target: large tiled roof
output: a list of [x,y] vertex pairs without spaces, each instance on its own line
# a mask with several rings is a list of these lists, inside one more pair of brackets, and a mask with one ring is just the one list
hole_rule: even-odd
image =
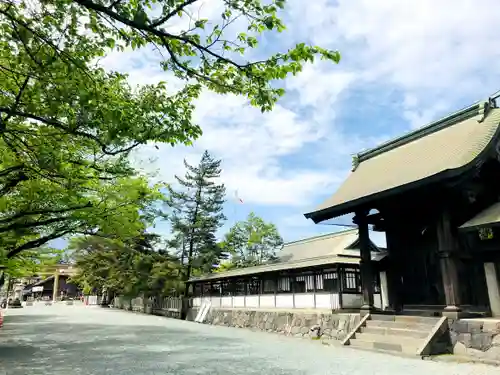
[[[277,271],[312,267],[333,264],[359,264],[359,256],[353,255],[352,250],[356,251],[356,245],[358,237],[358,229],[353,229],[305,239],[288,243],[284,245],[282,249],[278,254],[278,262],[246,268],[239,268],[219,273],[215,273],[198,277],[194,277],[190,281],[212,280],[253,275],[258,274]],[[371,243],[372,250],[378,250],[375,244]],[[373,260],[380,260],[374,252]],[[345,252],[346,249],[352,249],[348,253]],[[359,255],[359,249],[356,254]]]
[[304,216],[318,222],[350,212],[372,199],[393,193],[412,186],[416,182],[426,180],[439,175],[459,173],[463,168],[473,164],[495,137],[499,129],[500,119],[500,109],[493,107],[491,102],[479,103],[420,129],[405,136],[386,143],[376,148],[357,155],[355,168],[345,181],[335,193],[313,211]]

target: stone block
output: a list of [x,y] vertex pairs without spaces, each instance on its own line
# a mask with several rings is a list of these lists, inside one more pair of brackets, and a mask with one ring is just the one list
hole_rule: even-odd
[[500,332],[500,323],[496,321],[484,321],[483,327],[483,331],[486,332],[490,332],[494,334],[499,334]]
[[459,342],[457,342],[453,347],[453,354],[458,355],[466,355],[467,353],[467,349],[463,343]]
[[480,333],[483,332],[483,322],[468,322],[468,332],[472,334]]
[[496,347],[500,347],[500,334],[494,334],[496,335],[492,337],[492,346]]
[[335,327],[334,324],[334,320],[330,320],[332,319],[328,320],[323,320],[321,323],[322,330],[323,329],[333,329]]
[[483,358],[490,359],[498,361],[500,360],[500,347],[496,346],[494,347],[492,347],[487,351],[483,353]]
[[459,333],[469,333],[469,327],[468,322],[460,320],[454,320],[450,325],[450,330]]
[[291,319],[292,323],[291,323],[292,325],[301,326],[304,324],[303,318],[298,314],[293,314]]
[[300,332],[305,335],[306,334],[308,334],[310,329],[310,326],[304,326],[300,327]]
[[460,333],[456,335],[457,337],[457,341],[463,344],[466,348],[470,348],[472,346],[471,342],[472,336],[470,333]]
[[247,310],[227,310],[214,308],[210,310],[207,316],[206,323],[210,324],[243,328],[268,332],[273,332],[286,335],[307,337],[316,336],[335,339],[342,339],[350,329],[359,319],[359,314],[326,314],[302,313],[298,311],[288,312],[277,311],[273,312],[269,311]]
[[471,334],[471,336],[470,347],[484,352],[490,349],[492,345],[492,341],[493,335],[490,333],[480,332],[482,333],[477,333]]
[[338,321],[338,325],[335,327],[340,331],[344,331],[348,330],[349,326],[349,321],[347,319],[343,319]]

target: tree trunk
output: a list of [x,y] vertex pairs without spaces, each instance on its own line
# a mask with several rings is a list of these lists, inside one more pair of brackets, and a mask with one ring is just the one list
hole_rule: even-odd
[[189,279],[191,275],[192,269],[192,260],[194,248],[194,241],[193,237],[194,233],[194,226],[197,222],[197,218],[201,196],[201,187],[199,187],[196,194],[196,204],[192,222],[191,225],[189,242],[188,263],[184,281],[187,282]]
[[186,257],[186,250],[185,237],[185,233],[182,233],[181,258],[181,265],[185,265],[184,264]]
[[8,277],[7,288],[7,298],[10,294],[13,286],[13,284],[12,276],[11,276]]

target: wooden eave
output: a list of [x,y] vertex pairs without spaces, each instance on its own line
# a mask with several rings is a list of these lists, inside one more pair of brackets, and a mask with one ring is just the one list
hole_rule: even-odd
[[500,109],[488,101],[486,104],[476,104],[408,135],[382,145],[374,149],[358,155],[359,163],[337,192],[313,211],[305,214],[305,217],[311,219],[316,223],[362,209],[375,208],[373,203],[432,184],[436,184],[462,175],[483,162],[487,157],[495,140],[499,139]]

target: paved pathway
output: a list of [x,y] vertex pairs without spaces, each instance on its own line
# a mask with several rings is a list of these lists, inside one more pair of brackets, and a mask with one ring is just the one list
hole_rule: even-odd
[[240,329],[210,326],[176,320],[112,310],[79,306],[41,306],[9,311],[4,328],[0,329],[0,374],[17,375],[71,375],[75,374],[90,375],[129,375],[173,374],[178,375],[202,374],[211,375],[277,375],[281,374],[300,375],[327,374],[344,375],[422,375],[429,374],[452,375],[483,375],[498,374],[498,368],[483,365],[444,363],[403,358],[340,347],[329,347],[317,342]]

